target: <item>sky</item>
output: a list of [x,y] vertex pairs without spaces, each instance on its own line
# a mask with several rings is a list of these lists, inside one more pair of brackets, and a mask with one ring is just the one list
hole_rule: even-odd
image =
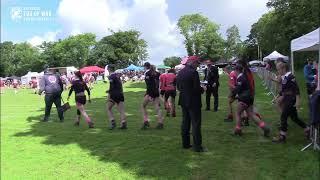
[[184,39],[180,34],[176,25],[179,18],[183,15],[195,13],[199,13],[207,17],[212,21],[220,25],[219,33],[225,38],[227,28],[236,25],[239,27],[241,38],[245,40],[250,31],[251,25],[257,21],[262,15],[268,11],[266,4],[268,0],[1,0],[1,42],[5,41],[22,42],[26,41],[35,46],[41,44],[42,41],[54,41],[65,38],[72,35],[89,32],[96,34],[98,40],[105,36],[110,34],[110,28],[114,31],[134,29],[138,30],[142,33],[141,37],[147,41],[148,45],[149,61],[155,64],[161,64],[164,58],[170,56],[178,56],[182,57],[186,55],[185,47],[183,43]]

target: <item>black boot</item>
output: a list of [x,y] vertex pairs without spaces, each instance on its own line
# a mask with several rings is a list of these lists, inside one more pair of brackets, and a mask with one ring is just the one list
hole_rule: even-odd
[[272,141],[272,142],[277,143],[285,143],[286,141],[286,136],[284,135],[279,134],[281,135],[278,136],[273,138]]
[[118,129],[127,129],[127,123],[126,122],[122,122],[120,128]]
[[157,124],[156,129],[163,129],[164,127],[163,123],[158,123],[158,126]]
[[94,128],[94,123],[93,122],[89,122],[88,125],[89,128]]
[[149,121],[145,121],[142,126],[141,129],[144,130],[145,130],[150,127]]
[[111,120],[109,129],[112,130],[116,128],[116,125],[115,120]]

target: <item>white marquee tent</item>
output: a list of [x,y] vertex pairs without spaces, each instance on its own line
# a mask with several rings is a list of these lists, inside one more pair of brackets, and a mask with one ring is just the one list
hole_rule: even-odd
[[[319,53],[318,73],[319,75],[320,67],[320,51],[319,40],[320,32],[319,30],[320,28],[317,29],[305,35],[295,39],[291,41],[291,57],[292,73],[294,70],[294,58],[293,54],[294,52],[311,51],[318,51]],[[318,76],[318,87],[320,87],[320,76]]]
[[282,58],[287,61],[288,61],[289,57],[288,59],[288,56],[285,56],[276,51],[273,51],[272,53],[267,56],[263,58],[263,61],[268,61],[266,60],[274,61],[278,59],[278,58]]
[[36,72],[28,72],[27,74],[21,77],[21,83],[24,84],[28,84],[31,80],[32,78],[36,78],[38,81],[40,77],[44,75],[43,74]]

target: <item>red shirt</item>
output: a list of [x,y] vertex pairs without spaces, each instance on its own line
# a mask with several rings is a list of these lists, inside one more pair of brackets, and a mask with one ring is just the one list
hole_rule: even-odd
[[4,83],[5,84],[3,80],[0,80],[0,87],[4,87]]
[[234,89],[236,85],[237,75],[235,71],[231,71],[229,75],[229,88]]
[[166,90],[165,87],[165,81],[167,73],[162,73],[164,74],[161,74],[159,78],[160,84],[160,90]]
[[176,90],[176,75],[172,73],[168,73],[167,75],[166,73],[165,80],[165,89],[166,91],[171,90]]

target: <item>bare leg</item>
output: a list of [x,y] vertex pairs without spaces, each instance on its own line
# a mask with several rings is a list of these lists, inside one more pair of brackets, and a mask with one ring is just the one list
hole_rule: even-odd
[[241,130],[241,114],[244,112],[247,107],[247,105],[241,102],[238,102],[236,114],[236,129]]
[[143,116],[144,122],[148,122],[149,121],[148,116],[148,114],[146,108],[149,102],[150,102],[150,98],[152,98],[150,96],[146,95],[143,100],[142,106],[141,110],[142,109]]
[[121,122],[122,123],[126,122],[126,118],[125,111],[124,102],[120,102],[117,106],[117,108],[120,114],[120,118]]
[[160,100],[161,99],[157,97],[157,98],[154,99],[154,103],[155,109],[157,113],[158,119],[158,123],[164,124],[163,123],[163,119],[161,109],[159,105]]
[[91,119],[90,118],[85,111],[85,110],[83,105],[79,103],[77,103],[77,107],[80,112],[84,117],[85,119],[88,124],[91,123]]
[[114,105],[114,103],[109,100],[108,99],[107,106],[107,110],[106,108],[109,117],[109,121],[115,120],[112,110],[112,109]]

